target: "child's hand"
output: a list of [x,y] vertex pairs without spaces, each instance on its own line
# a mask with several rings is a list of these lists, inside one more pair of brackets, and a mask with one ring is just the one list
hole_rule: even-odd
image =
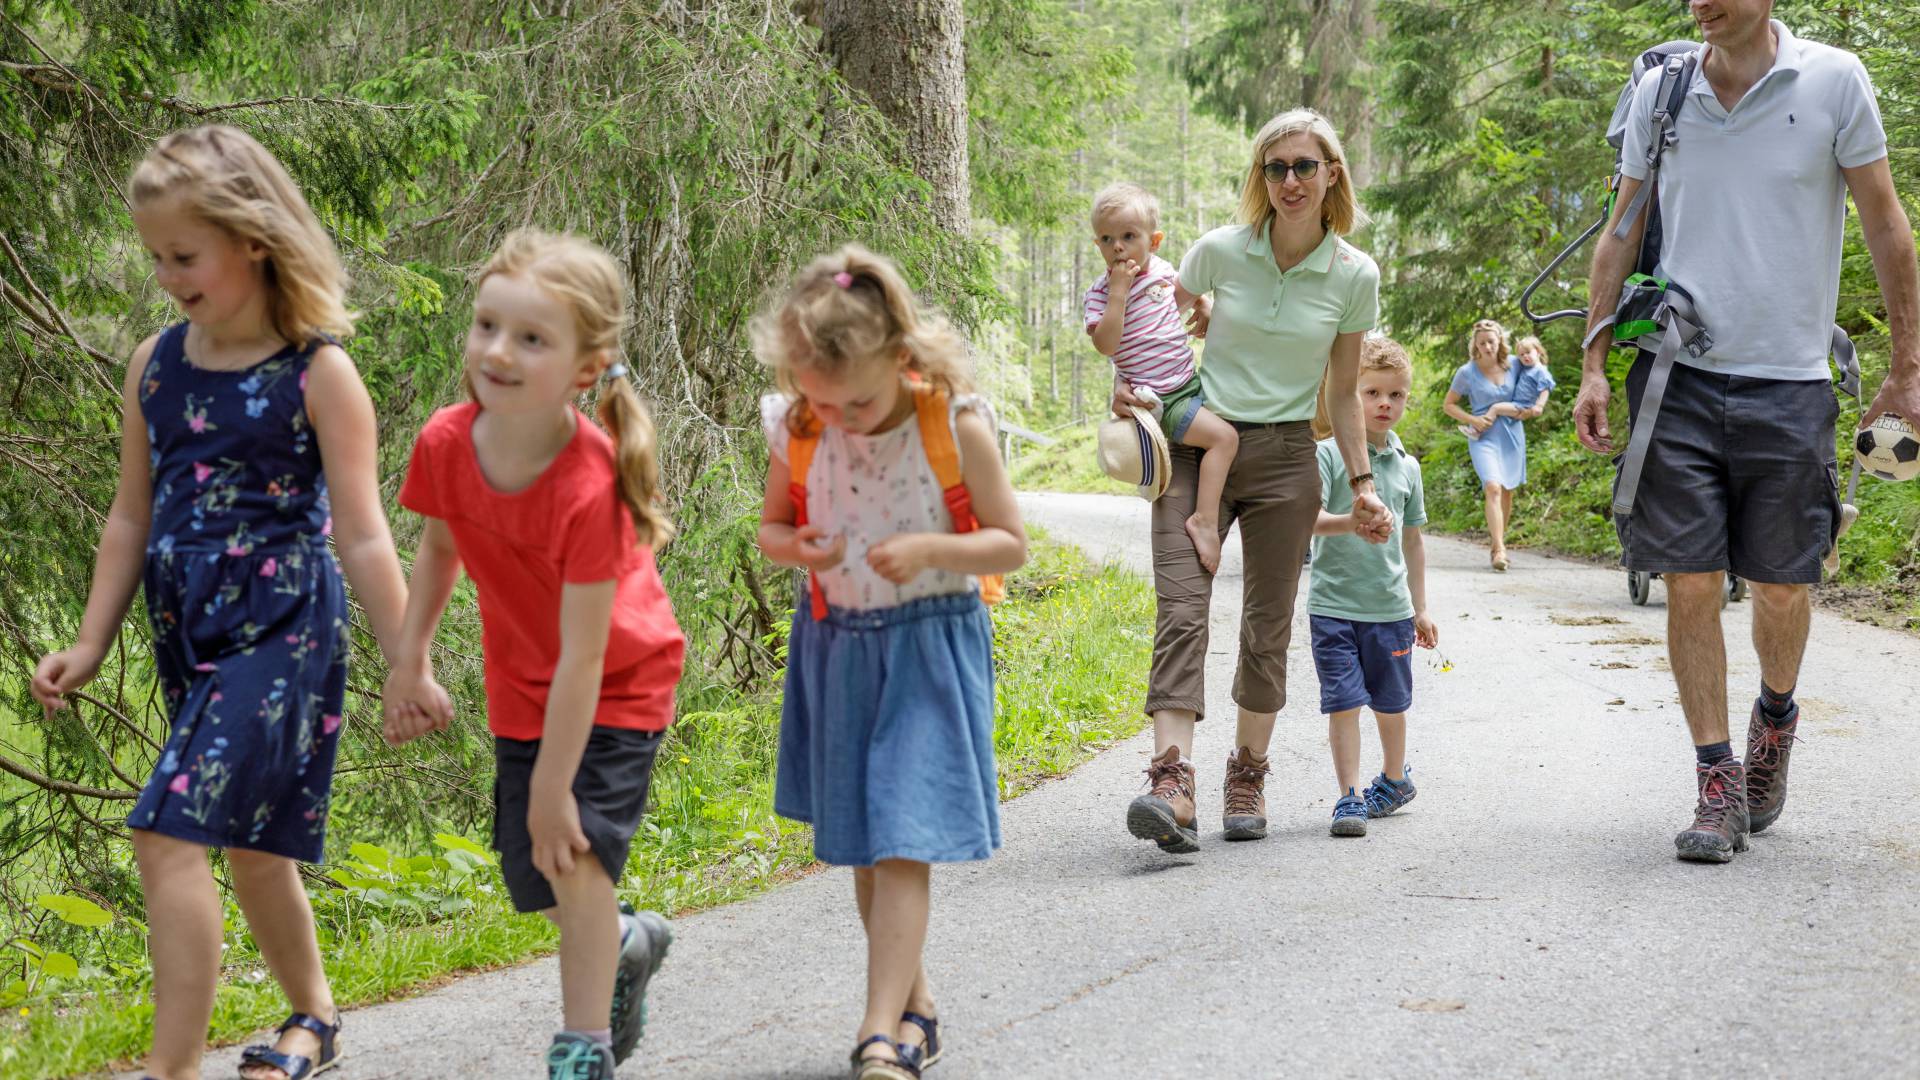
[[927,537],[922,534],[896,534],[877,543],[868,550],[867,559],[870,566],[883,577],[894,584],[905,584],[929,567]]
[[1416,644],[1423,648],[1432,649],[1437,646],[1437,625],[1425,610],[1416,612],[1414,619],[1416,635]]
[[1123,258],[1115,261],[1109,265],[1109,296],[1116,294],[1124,296],[1130,293],[1135,280],[1141,271],[1140,265],[1130,259]]
[[396,671],[389,674],[382,691],[383,713],[383,737],[390,746],[396,747],[435,730],[444,730],[450,725],[452,714],[451,698],[426,669],[404,672]]
[[1213,303],[1211,295],[1203,295],[1196,298],[1189,313],[1187,328],[1190,335],[1197,339],[1205,339],[1209,325]]
[[802,565],[810,571],[824,571],[839,565],[845,555],[847,543],[844,535],[835,535],[830,542],[823,542],[827,534],[817,526],[810,524],[796,528],[794,535],[796,555]]
[[531,785],[528,827],[533,846],[532,860],[536,869],[551,882],[572,872],[576,854],[583,854],[591,849],[581,827],[576,799],[569,788],[554,789],[539,777],[537,768]]
[[1392,513],[1375,494],[1367,493],[1356,496],[1352,512],[1356,525],[1356,533],[1369,543],[1384,543],[1391,537],[1394,521]]
[[96,675],[104,657],[102,653],[76,646],[68,649],[48,654],[41,659],[31,680],[31,693],[49,715],[66,707],[65,695],[83,686]]

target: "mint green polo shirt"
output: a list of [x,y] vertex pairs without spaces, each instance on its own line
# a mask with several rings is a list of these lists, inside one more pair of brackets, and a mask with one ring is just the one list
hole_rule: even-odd
[[1321,244],[1292,269],[1281,273],[1274,262],[1266,229],[1241,225],[1217,228],[1202,236],[1183,256],[1179,281],[1189,293],[1213,295],[1213,309],[1199,369],[1208,409],[1225,419],[1253,422],[1301,421],[1313,418],[1316,396],[1336,335],[1373,329],[1378,321],[1378,268],[1371,258],[1329,230]]
[[[1404,527],[1422,527],[1427,520],[1419,461],[1405,451],[1396,433],[1388,432],[1386,447],[1367,446],[1376,492],[1395,517],[1393,533],[1385,543],[1372,544],[1354,534],[1313,537],[1309,613],[1369,623],[1397,622],[1414,616],[1402,544]],[[1345,514],[1352,510],[1353,498],[1346,468],[1334,440],[1326,439],[1316,445],[1323,505],[1328,513]]]

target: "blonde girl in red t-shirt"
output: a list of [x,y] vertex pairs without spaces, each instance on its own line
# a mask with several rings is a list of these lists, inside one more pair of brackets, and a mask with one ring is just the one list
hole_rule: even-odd
[[800,273],[786,296],[753,323],[754,348],[784,392],[762,400],[770,457],[759,545],[774,563],[811,570],[812,586],[799,599],[791,633],[775,797],[778,814],[813,824],[816,858],[854,868],[856,902],[869,939],[868,992],[852,1066],[860,1079],[916,1077],[941,1054],[938,1029],[922,956],[929,918],[929,863],[986,859],[999,844],[993,726],[992,631],[978,576],[1010,572],[1026,561],[1026,539],[1012,490],[997,454],[994,421],[985,401],[968,393],[963,342],[941,317],[922,308],[893,263],[856,245],[817,259]]
[[[480,275],[465,350],[467,402],[437,411],[417,438],[400,502],[425,516],[400,643],[384,695],[388,736],[396,745],[450,722],[451,704],[426,667],[427,648],[462,567],[476,584],[481,614],[489,726],[496,738],[496,817],[493,841],[515,909],[544,914],[559,926],[564,1022],[546,1057],[553,1080],[605,1080],[641,1037],[644,992],[672,940],[665,919],[618,904],[614,893],[641,817],[658,744],[671,719],[685,647],[655,566],[654,553],[673,530],[658,505],[654,429],[616,354],[625,311],[625,276],[610,255],[581,238],[522,229],[509,235]],[[576,408],[576,398],[598,385],[601,429]]]

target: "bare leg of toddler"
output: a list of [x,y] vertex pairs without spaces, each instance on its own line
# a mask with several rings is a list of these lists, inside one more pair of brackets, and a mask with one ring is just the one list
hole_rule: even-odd
[[1217,573],[1221,555],[1219,512],[1226,480],[1239,446],[1238,432],[1228,423],[1203,407],[1196,412],[1180,442],[1203,450],[1199,466],[1195,510],[1184,524],[1207,573]]

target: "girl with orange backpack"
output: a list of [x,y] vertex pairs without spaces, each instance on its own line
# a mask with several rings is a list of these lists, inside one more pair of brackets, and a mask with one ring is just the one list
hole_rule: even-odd
[[808,570],[808,596],[797,606],[790,638],[775,797],[776,813],[812,824],[817,859],[854,867],[856,900],[869,942],[867,1002],[852,1063],[858,1080],[917,1078],[942,1052],[922,955],[928,925],[930,863],[985,860],[1000,843],[993,741],[992,626],[986,609],[1001,593],[998,576],[1024,564],[1027,543],[1012,489],[997,455],[994,420],[985,400],[968,393],[963,341],[942,317],[920,306],[892,261],[853,244],[813,261],[752,328],[754,349],[784,392],[763,398],[762,415],[771,455],[758,546],[774,563]]

